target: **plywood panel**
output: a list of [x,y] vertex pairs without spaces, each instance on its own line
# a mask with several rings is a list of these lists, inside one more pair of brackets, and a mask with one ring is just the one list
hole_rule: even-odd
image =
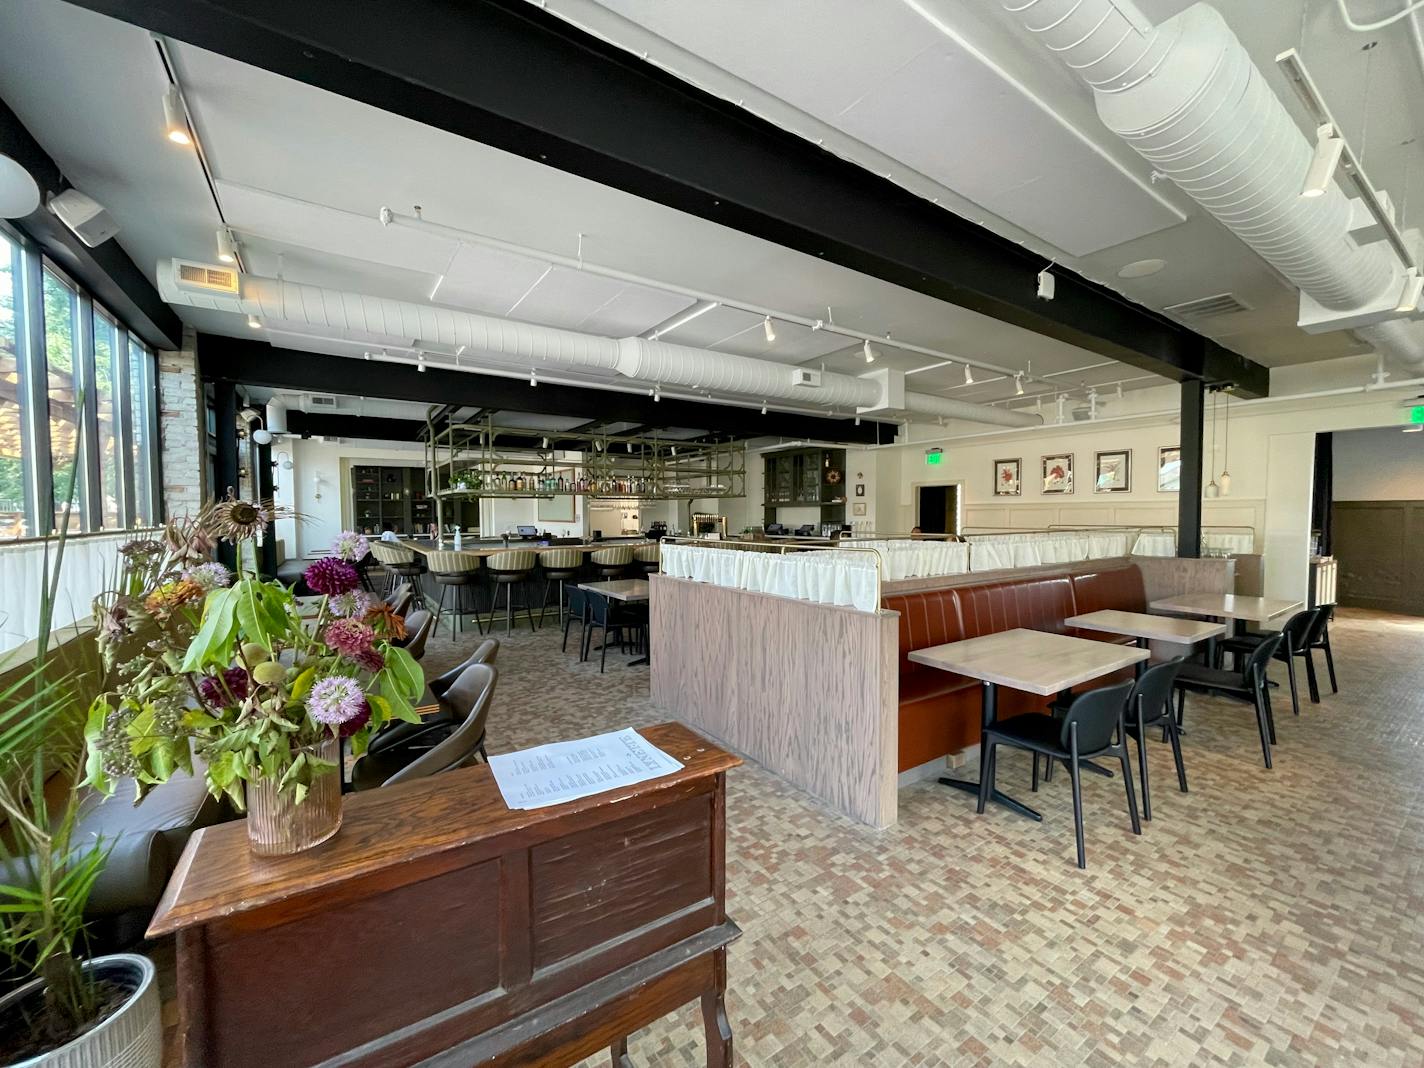
[[896,815],[898,728],[898,676],[895,669],[897,617],[894,613],[868,613],[652,575],[652,700],[661,708],[742,753],[848,815],[875,826],[893,825]]

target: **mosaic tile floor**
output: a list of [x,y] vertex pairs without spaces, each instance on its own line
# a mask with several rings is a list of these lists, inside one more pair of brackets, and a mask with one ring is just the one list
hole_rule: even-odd
[[[1070,787],[1061,773],[1032,799],[1046,818],[1038,825],[998,808],[976,817],[972,799],[929,782],[901,791],[899,825],[884,833],[854,824],[753,765],[733,770],[729,779],[728,910],[745,934],[731,950],[728,1004],[739,1064],[771,1068],[836,1065],[1069,1066],[1424,1066],[1424,620],[1342,610],[1332,633],[1343,692],[1292,716],[1278,663],[1276,768],[1264,771],[1251,710],[1219,700],[1189,699],[1184,747],[1191,794],[1177,792],[1168,746],[1151,747],[1154,819],[1137,839],[1130,833],[1120,781],[1086,776],[1083,783],[1089,869],[1074,867]],[[666,719],[648,700],[648,672],[610,654],[607,673],[561,652],[553,625],[539,633],[516,632],[505,641],[489,748],[498,751]],[[703,1064],[701,1017],[690,1007],[633,1036],[629,1053],[640,1068]],[[458,662],[474,635],[452,644],[446,632],[426,653],[429,674]],[[1028,794],[1028,759],[1001,752],[1000,783]]]
[[[1278,736],[1274,771],[1262,768],[1253,715],[1245,705],[1189,697],[1184,751],[1191,793],[1177,792],[1168,746],[1151,747],[1154,818],[1139,839],[1130,834],[1120,780],[1084,778],[1088,871],[1074,867],[1070,787],[1061,773],[1032,800],[1046,817],[1040,826],[999,808],[976,817],[971,798],[927,782],[901,792],[900,824],[886,833],[856,825],[753,765],[732,771],[729,782],[728,911],[745,933],[731,951],[729,1007],[740,1062],[753,1066],[866,1065],[1135,1065],[1285,1065],[1418,1066],[1424,1058],[1424,620],[1343,610],[1332,632],[1343,691],[1291,717],[1283,665],[1275,665]],[[607,674],[562,653],[551,629],[506,640],[490,737],[495,751],[666,719],[648,700],[647,672],[610,655]],[[701,1019],[691,1008],[635,1035],[629,1050],[640,1067],[702,1064]],[[1002,756],[1000,782],[1029,784],[1026,757]],[[428,654],[428,671],[456,663],[457,651],[446,639]]]

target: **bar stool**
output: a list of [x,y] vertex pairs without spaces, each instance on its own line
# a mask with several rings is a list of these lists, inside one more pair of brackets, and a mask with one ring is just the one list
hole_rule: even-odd
[[410,582],[416,602],[423,605],[424,597],[419,577],[425,568],[413,550],[377,541],[372,543],[371,548],[372,553],[388,573],[388,591],[402,578]]
[[[495,586],[487,628],[492,633],[500,592],[504,590],[506,603],[506,632],[512,630],[514,610],[513,599],[513,588],[515,584],[527,581],[531,577],[537,562],[537,553],[532,550],[511,550],[494,554],[488,558],[487,564]],[[537,628],[527,598],[522,606],[529,620],[531,632]]]
[[564,616],[564,582],[577,576],[583,564],[584,557],[583,550],[576,548],[552,548],[539,554],[539,561],[542,567],[545,580],[539,620],[539,627],[543,624],[548,598],[549,586],[557,584],[558,592],[559,619],[562,624]]
[[660,568],[660,543],[654,543],[647,545],[639,546],[634,549],[634,559],[645,575],[658,572]]
[[[447,592],[453,586],[455,593],[452,607],[455,617],[451,624],[451,637],[455,636],[457,623],[462,627],[463,615],[471,609],[466,603],[466,591],[473,591],[481,566],[481,557],[472,553],[453,551],[434,551],[427,554],[427,564],[432,578],[441,588],[435,611],[437,628]],[[484,633],[479,610],[477,605],[474,611],[478,631]]]
[[601,577],[605,579],[614,579],[622,577],[635,558],[632,546],[617,546],[598,550],[592,553],[591,559]]

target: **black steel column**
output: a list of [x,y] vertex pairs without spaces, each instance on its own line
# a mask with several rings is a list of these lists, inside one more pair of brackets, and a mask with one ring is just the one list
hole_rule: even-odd
[[[261,421],[253,421],[249,426],[249,438],[252,442],[253,483],[256,500],[263,503],[272,501],[274,496],[274,483],[271,444],[259,444],[250,435],[262,427]],[[271,578],[276,576],[277,560],[275,522],[269,522],[264,530],[259,559],[259,570],[262,575]]]
[[1202,485],[1206,384],[1200,380],[1186,380],[1181,385],[1180,452],[1180,480],[1178,512],[1177,556],[1199,558],[1201,547]]
[[[237,408],[236,388],[231,382],[214,382],[215,436],[215,484],[213,488],[214,498],[222,500],[230,488],[235,493],[239,484],[239,444],[236,432]],[[235,546],[223,540],[218,547],[218,558],[231,569],[236,567]]]
[[1318,553],[1323,556],[1331,555],[1331,526],[1333,506],[1333,434],[1329,432],[1316,433],[1315,442],[1315,456],[1312,501],[1312,530],[1319,533]]

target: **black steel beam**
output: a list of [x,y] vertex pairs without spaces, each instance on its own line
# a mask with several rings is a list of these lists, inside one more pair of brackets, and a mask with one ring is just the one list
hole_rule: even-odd
[[71,187],[54,161],[20,121],[11,109],[0,99],[0,154],[8,155],[26,169],[40,188],[42,207],[22,218],[10,220],[145,342],[157,349],[179,349],[183,324],[171,307],[164,302],[151,282],[122,249],[115,238],[90,249],[44,206],[50,196]]
[[1201,553],[1202,479],[1204,466],[1205,384],[1198,380],[1184,381],[1181,386],[1180,429],[1180,480],[1178,500],[1177,556],[1182,557],[1199,557]]
[[1236,382],[1240,396],[1266,395],[1268,370],[1060,265],[1054,301],[1037,299],[1036,276],[1047,265],[1043,257],[578,29],[526,0],[404,0],[395,33],[381,5],[340,0],[203,0],[77,0],[81,5],[314,86],[637,195],[1171,378]]
[[[215,381],[214,386],[214,410],[215,484],[213,488],[214,499],[221,500],[231,491],[236,494],[239,484],[240,459],[236,423],[239,409],[236,384],[229,381]],[[233,543],[220,539],[217,549],[219,560],[231,568],[236,566],[236,555]]]
[[526,381],[429,367],[422,373],[415,366],[310,353],[272,346],[261,340],[198,334],[198,358],[205,380],[297,391],[319,391],[438,404],[470,405],[494,409],[698,429],[729,437],[783,436],[855,444],[892,443],[898,427],[865,419],[858,426],[850,419],[770,412],[763,417],[757,409],[665,398],[658,402],[644,394],[592,389],[544,383],[532,388]]

